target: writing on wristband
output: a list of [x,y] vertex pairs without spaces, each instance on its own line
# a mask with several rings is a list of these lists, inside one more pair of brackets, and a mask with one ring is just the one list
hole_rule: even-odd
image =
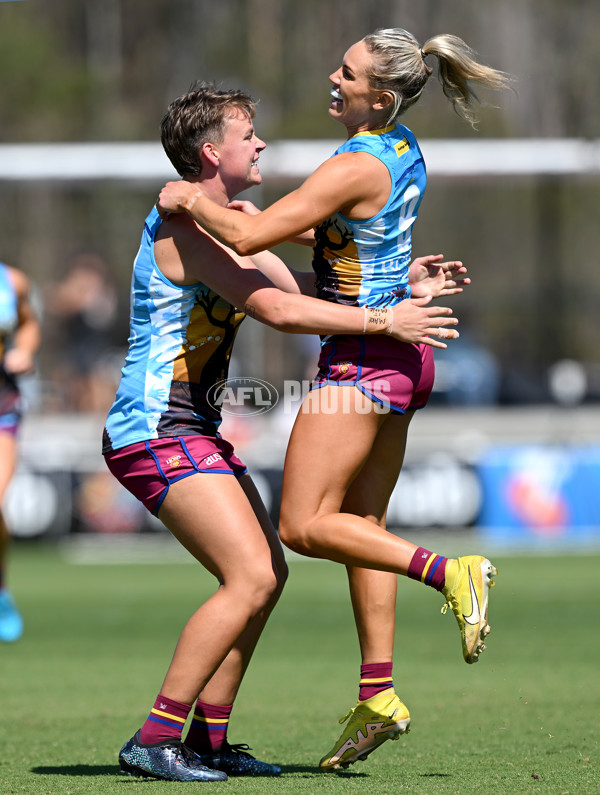
[[364,307],[364,326],[363,333],[367,334],[374,333],[380,333],[385,332],[391,335],[393,328],[393,311],[391,307],[380,307],[374,308],[368,307]]

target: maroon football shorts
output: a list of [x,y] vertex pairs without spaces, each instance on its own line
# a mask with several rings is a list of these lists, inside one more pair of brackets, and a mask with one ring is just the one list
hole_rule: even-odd
[[433,349],[430,345],[404,343],[385,334],[357,336],[332,336],[324,341],[319,360],[319,370],[312,388],[318,388],[328,385],[347,386],[354,385],[375,402],[400,413],[423,408],[427,403],[433,387],[435,371]]
[[221,437],[191,436],[160,438],[132,444],[105,454],[105,460],[110,471],[150,512],[156,515],[169,490],[171,484],[197,473],[214,473],[241,476],[247,472],[247,468],[235,454],[233,446]]

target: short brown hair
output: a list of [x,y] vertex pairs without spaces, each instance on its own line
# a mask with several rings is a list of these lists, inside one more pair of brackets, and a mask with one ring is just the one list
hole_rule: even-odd
[[244,110],[252,119],[255,114],[255,103],[249,95],[239,90],[220,90],[212,83],[199,83],[193,85],[187,93],[179,97],[170,104],[161,122],[161,140],[166,154],[180,176],[200,176],[202,167],[199,154],[203,144],[209,141],[220,143],[223,139],[225,119],[230,115],[231,110]]

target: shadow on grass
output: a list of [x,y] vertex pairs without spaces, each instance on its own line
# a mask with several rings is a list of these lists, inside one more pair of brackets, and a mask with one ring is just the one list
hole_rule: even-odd
[[119,775],[120,771],[119,767],[115,765],[88,765],[82,764],[80,765],[46,766],[35,767],[31,769],[32,773],[40,775],[56,775],[79,776]]
[[[120,769],[117,765],[82,765],[44,766],[32,767],[31,772],[38,775],[57,775],[86,777],[114,775],[122,776]],[[351,771],[338,771],[326,774],[312,766],[294,765],[281,765],[283,775],[300,774],[307,778],[335,777],[342,779],[368,778],[368,774]],[[433,775],[444,775],[442,774],[429,774]]]
[[365,778],[369,775],[361,772],[343,770],[327,772],[324,772],[313,766],[293,765],[285,765],[280,765],[283,774],[304,774],[304,778],[330,778],[335,777],[345,779]]

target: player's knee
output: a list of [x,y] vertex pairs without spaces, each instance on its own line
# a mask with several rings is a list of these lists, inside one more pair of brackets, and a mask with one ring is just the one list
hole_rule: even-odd
[[262,580],[262,586],[261,591],[263,604],[261,605],[261,609],[267,606],[272,607],[277,601],[281,594],[288,576],[288,568],[284,561],[281,565],[272,565],[268,572]]
[[307,556],[312,556],[312,549],[311,536],[308,528],[296,521],[290,520],[282,515],[279,527],[279,532],[282,543],[294,552]]
[[252,613],[257,613],[264,609],[272,600],[277,598],[283,587],[283,583],[281,583],[279,571],[274,570],[272,564],[259,567],[255,567],[251,572],[247,572],[244,583],[245,597],[246,603]]

